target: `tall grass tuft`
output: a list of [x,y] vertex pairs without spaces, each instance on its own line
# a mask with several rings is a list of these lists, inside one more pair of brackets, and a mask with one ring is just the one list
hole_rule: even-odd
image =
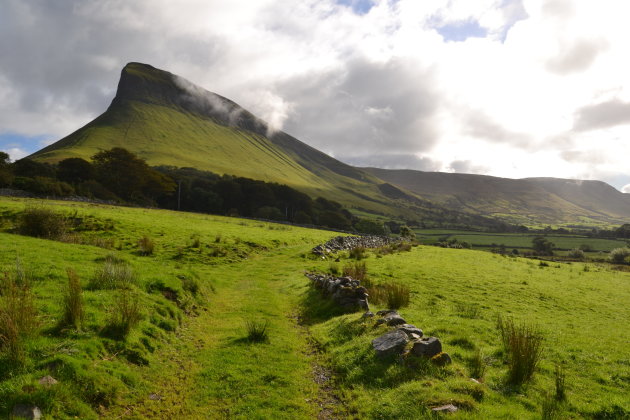
[[97,269],[88,286],[91,290],[108,289],[114,289],[129,288],[136,283],[136,278],[132,268],[124,260],[116,260],[106,259],[102,266]]
[[408,305],[410,300],[410,288],[404,284],[393,282],[388,283],[376,285],[370,284],[367,288],[367,294],[368,292],[370,302],[376,304],[385,304],[390,309],[399,309]]
[[366,287],[365,281],[367,280],[367,266],[365,262],[357,262],[345,264],[342,271],[343,272],[343,276],[347,276],[359,281],[363,282]]
[[555,394],[554,396],[557,401],[565,401],[567,397],[566,392],[566,376],[564,370],[560,365],[556,365],[554,373],[555,381]]
[[470,376],[480,381],[484,381],[483,380],[487,366],[487,362],[483,353],[481,349],[477,349],[473,355],[470,360]]
[[19,234],[41,238],[50,239],[58,239],[67,232],[67,222],[65,216],[48,208],[42,207],[29,207],[24,210],[19,220],[18,228]]
[[139,239],[137,244],[138,244],[139,253],[144,256],[152,255],[154,252],[155,245],[153,239],[146,235]]
[[525,324],[515,324],[511,318],[504,319],[500,315],[497,319],[497,325],[508,360],[508,383],[515,385],[520,385],[531,379],[538,364],[542,356],[543,348],[543,336],[536,326]]
[[268,333],[267,329],[268,325],[267,321],[255,321],[247,320],[245,325],[247,332],[247,337],[248,341],[253,342],[264,342],[268,341]]
[[0,350],[5,352],[10,360],[21,364],[25,360],[24,349],[24,339],[32,334],[36,329],[38,325],[37,312],[35,306],[33,294],[29,282],[19,283],[14,276],[4,272],[0,286]]
[[352,248],[349,252],[349,257],[353,259],[360,260],[367,257],[366,247],[357,246],[359,247]]
[[64,325],[71,326],[77,329],[82,327],[84,319],[84,311],[82,290],[79,277],[73,269],[67,269],[68,285],[63,298],[63,308],[64,312],[62,321]]
[[104,334],[116,339],[124,340],[135,326],[137,326],[142,319],[142,315],[138,298],[128,290],[122,290],[117,295],[114,302],[114,308],[108,324],[105,329]]

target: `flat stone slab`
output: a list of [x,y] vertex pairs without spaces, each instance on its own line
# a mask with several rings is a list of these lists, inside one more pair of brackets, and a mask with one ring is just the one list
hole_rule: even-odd
[[40,409],[36,406],[32,405],[19,404],[13,407],[12,414],[14,417],[28,419],[42,419],[42,413]]
[[442,406],[433,408],[432,409],[433,412],[450,413],[454,413],[458,411],[458,407],[452,404]]
[[430,358],[442,352],[442,347],[441,343],[438,338],[434,337],[426,337],[419,340],[415,341],[411,350],[411,354],[418,356],[428,357]]
[[400,324],[397,329],[402,331],[406,333],[410,338],[412,338],[412,334],[416,334],[414,335],[418,336],[413,338],[421,338],[423,335],[423,331],[415,326],[410,324]]
[[400,354],[409,340],[407,334],[399,330],[394,330],[374,339],[372,345],[378,357],[385,357],[396,354]]

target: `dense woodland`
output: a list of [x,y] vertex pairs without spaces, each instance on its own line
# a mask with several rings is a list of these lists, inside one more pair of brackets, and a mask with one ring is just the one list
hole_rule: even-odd
[[321,197],[314,200],[307,195],[285,185],[226,175],[220,175],[191,168],[151,167],[141,158],[121,147],[96,153],[89,162],[81,158],[67,158],[54,165],[42,163],[25,158],[11,163],[7,154],[0,151],[0,187],[21,190],[40,196],[59,197],[78,196],[121,203],[197,212],[235,216],[251,217],[367,233],[382,234],[388,229],[382,224],[355,217],[338,203]]

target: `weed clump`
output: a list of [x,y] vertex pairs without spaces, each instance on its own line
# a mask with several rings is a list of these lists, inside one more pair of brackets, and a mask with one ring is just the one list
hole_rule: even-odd
[[583,261],[585,258],[585,254],[583,250],[579,248],[577,248],[568,252],[568,257],[574,259],[581,261]]
[[248,320],[245,325],[247,332],[247,337],[248,341],[257,343],[264,342],[268,341],[268,333],[267,329],[268,325],[267,321],[254,321]]
[[19,364],[23,363],[25,359],[24,348],[24,339],[32,334],[38,326],[37,313],[34,302],[34,297],[29,283],[20,283],[12,276],[5,272],[0,284],[0,350],[6,353],[8,359]]
[[481,317],[481,308],[478,304],[472,303],[457,303],[455,307],[456,312],[458,316],[465,318],[473,319],[477,319]]
[[366,249],[365,247],[357,246],[359,247],[352,248],[349,252],[349,258],[357,260],[361,260],[362,259],[367,258],[367,254]]
[[18,228],[18,232],[24,235],[47,239],[57,239],[63,236],[67,230],[67,222],[65,216],[48,208],[42,207],[29,207],[24,210],[19,220]]
[[82,290],[79,277],[73,269],[67,269],[68,285],[63,298],[63,315],[62,322],[64,325],[71,326],[78,329],[82,326],[84,318],[84,312]]
[[503,319],[500,315],[497,319],[497,325],[508,360],[508,383],[514,385],[520,385],[530,380],[542,356],[543,346],[543,336],[536,326],[525,324],[515,324],[511,318]]
[[136,283],[136,277],[131,267],[124,260],[114,259],[106,259],[102,266],[97,269],[89,284],[89,288],[93,290],[106,289],[116,289],[129,288]]
[[367,267],[365,262],[360,262],[356,261],[358,262],[351,263],[344,265],[343,270],[343,276],[350,277],[354,279],[364,283],[364,286],[368,287],[368,284],[365,283],[367,279]]
[[142,318],[139,302],[137,296],[133,295],[129,290],[124,290],[119,292],[115,299],[113,312],[108,324],[104,330],[104,334],[115,339],[124,340],[129,334],[134,327],[138,325]]
[[483,380],[488,363],[486,359],[484,354],[481,349],[477,349],[474,354],[469,360],[470,372],[470,376],[480,381],[484,381]]
[[410,300],[410,291],[409,287],[403,284],[394,282],[376,285],[371,285],[367,288],[369,297],[371,302],[377,304],[384,304],[391,309],[399,309],[408,305]]
[[145,256],[152,255],[154,252],[155,244],[153,240],[153,239],[146,235],[141,238],[137,242],[139,254]]

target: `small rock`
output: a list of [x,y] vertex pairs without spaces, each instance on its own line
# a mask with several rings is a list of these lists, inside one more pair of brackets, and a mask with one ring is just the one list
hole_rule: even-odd
[[396,313],[397,314],[392,314],[388,315],[383,318],[387,325],[390,326],[395,326],[399,325],[406,324],[406,322],[400,315]]
[[426,337],[414,342],[411,353],[416,356],[432,357],[442,352],[442,347],[441,343],[438,338],[434,337]]
[[45,386],[45,387],[49,387],[57,384],[58,382],[56,379],[48,375],[39,379],[39,384]]
[[[403,331],[411,338],[421,338],[423,335],[423,331],[415,326],[410,324],[402,324],[398,326],[398,329]],[[411,337],[414,336],[416,337]]]
[[372,342],[373,347],[376,352],[378,357],[386,357],[390,355],[401,353],[408,341],[407,335],[403,332],[398,330],[394,330],[374,339]]
[[433,408],[432,409],[433,412],[450,413],[454,413],[458,411],[458,407],[452,404],[442,406]]
[[481,382],[474,378],[470,378],[472,382],[476,383],[477,384],[481,384]]
[[436,365],[439,366],[444,366],[452,363],[452,360],[450,356],[446,353],[442,352],[432,357],[431,361]]
[[369,311],[367,311],[360,317],[363,319],[373,318],[375,316],[373,312]]
[[155,393],[151,393],[148,398],[151,400],[157,401],[161,400],[161,396],[160,395]]
[[21,404],[17,404],[19,405],[14,406],[12,413],[14,417],[29,419],[41,419],[42,415],[41,410],[37,406],[31,405]]
[[398,316],[398,312],[395,310],[388,309],[386,310],[380,310],[375,313],[379,316],[383,316],[391,314],[397,314]]

